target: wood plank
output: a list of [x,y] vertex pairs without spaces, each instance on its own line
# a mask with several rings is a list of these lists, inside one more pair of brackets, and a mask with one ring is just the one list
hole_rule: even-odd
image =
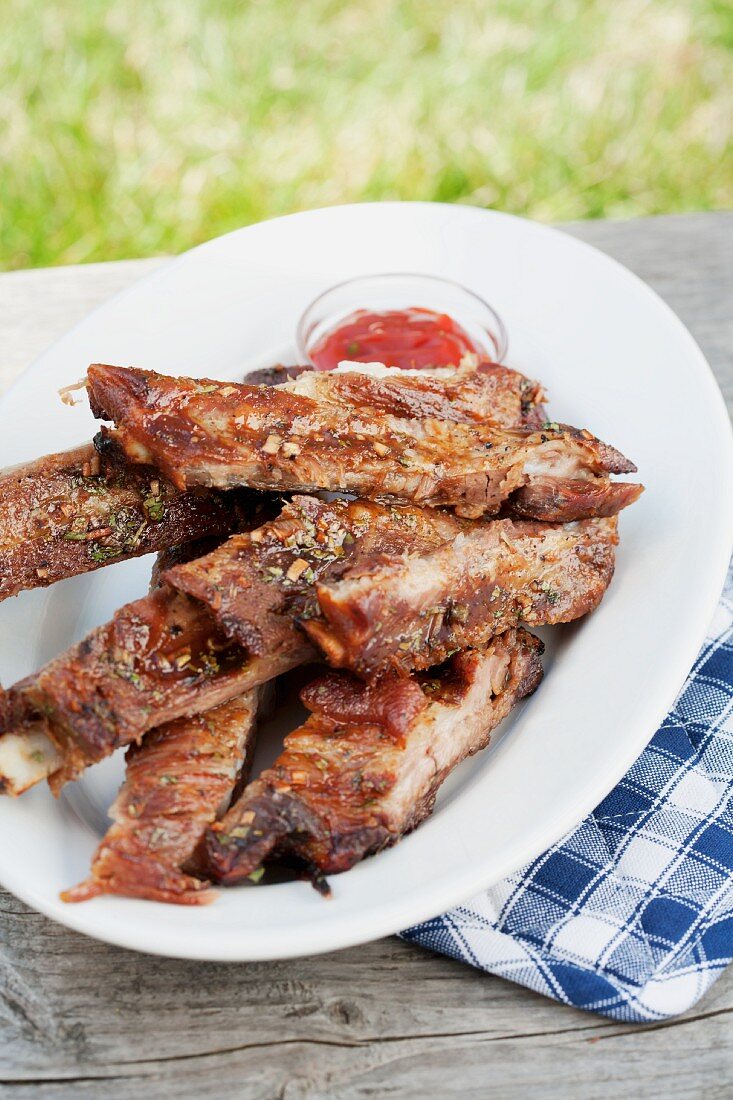
[[[153,958],[98,944],[52,923],[0,891],[0,1086],[3,1096],[139,1098],[142,1088],[157,1098],[198,1098],[214,1088],[218,1097],[382,1097],[465,1096],[605,1098],[611,1092],[638,1097],[728,1097],[733,1089],[733,974],[730,970],[693,1011],[675,1022],[631,1028],[555,1004],[523,989],[393,939],[324,956],[283,962],[235,965],[205,964]],[[685,320],[705,351],[733,408],[733,215],[716,214],[572,225],[568,231],[605,249],[650,282]],[[91,308],[162,261],[152,260],[0,275],[0,385],[9,381],[35,356]]]
[[591,1015],[559,1007],[538,996],[484,976],[460,964],[390,940],[318,958],[234,966],[156,959],[90,942],[47,921],[13,900],[3,903],[4,924],[14,927],[4,948],[5,996],[0,1024],[0,1080],[4,1095],[13,1096],[30,1081],[49,1084],[41,1096],[93,1095],[103,1079],[105,1093],[130,1099],[146,1086],[155,1097],[200,1097],[214,1080],[218,1096],[348,1097],[484,1095],[493,1081],[502,1097],[581,1095],[606,1097],[610,1082],[634,1096],[685,1097],[704,1085],[706,1096],[726,1095],[720,1085],[731,1077],[733,984],[723,979],[703,1005],[682,1022],[629,1029]]

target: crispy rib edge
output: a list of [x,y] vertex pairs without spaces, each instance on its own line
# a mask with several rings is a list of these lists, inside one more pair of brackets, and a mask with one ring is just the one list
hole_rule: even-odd
[[[531,521],[495,521],[479,525],[435,550],[374,564],[370,568],[345,572],[342,578],[316,586],[320,615],[300,624],[333,668],[344,668],[370,679],[385,667],[403,673],[440,662],[453,650],[486,643],[492,636],[523,623],[533,627],[571,621],[596,609],[613,577],[618,524],[615,518],[585,520],[571,525],[547,525]],[[556,560],[545,563],[545,557],[555,552]]]
[[[448,688],[451,676],[462,664],[471,670],[464,693],[457,699],[423,696],[417,680],[403,681],[401,690],[423,701],[405,698],[401,708],[409,717],[391,722],[379,706],[380,694],[394,689],[388,681],[376,688],[361,687],[357,690],[374,693],[370,704],[380,716],[377,726],[366,717],[351,725],[326,718],[328,707],[286,738],[284,751],[272,767],[250,785],[224,818],[207,830],[198,853],[198,864],[216,883],[233,884],[253,873],[270,857],[293,857],[324,874],[343,872],[368,855],[396,842],[431,813],[437,790],[459,761],[486,746],[492,731],[517,701],[535,690],[541,680],[541,643],[526,631],[509,631],[479,651],[468,651],[457,656],[444,672]],[[376,806],[371,806],[371,787],[352,783],[349,772],[342,786],[326,769],[319,780],[318,746],[321,739],[325,767],[338,748],[338,737],[356,746],[371,739],[375,745],[372,759],[358,760],[359,776],[376,773]],[[333,814],[323,810],[322,793],[333,792]],[[507,678],[496,680],[497,659],[506,660]],[[401,817],[389,803],[390,797],[405,799]],[[331,673],[330,682],[342,688],[349,678]],[[310,779],[306,770],[308,761],[315,761]],[[440,743],[431,741],[440,730]],[[310,694],[317,704],[317,689]],[[431,766],[421,771],[421,761]]]
[[81,902],[107,893],[183,905],[208,904],[216,896],[209,883],[184,872],[182,868],[195,849],[206,827],[225,811],[242,774],[250,765],[262,688],[256,688],[201,715],[177,720],[149,732],[141,745],[128,750],[126,778],[111,809],[113,823],[94,854],[89,878],[60,895],[65,902]]

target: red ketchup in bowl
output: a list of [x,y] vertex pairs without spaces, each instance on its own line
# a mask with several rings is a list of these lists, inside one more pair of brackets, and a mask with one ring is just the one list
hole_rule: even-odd
[[310,357],[317,370],[332,370],[343,360],[359,362],[378,362],[390,367],[413,369],[434,367],[457,366],[465,354],[473,353],[485,358],[485,350],[477,346],[465,330],[449,316],[423,308],[415,307],[410,309],[379,312],[359,310],[350,315],[336,327],[322,336],[310,350]]

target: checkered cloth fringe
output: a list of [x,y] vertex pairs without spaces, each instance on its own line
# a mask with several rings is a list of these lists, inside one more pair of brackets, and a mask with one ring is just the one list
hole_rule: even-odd
[[652,1021],[674,1016],[692,1007],[733,958],[733,581],[733,562],[708,637],[674,706],[653,739],[620,783],[572,833],[517,873],[443,915],[406,930],[403,937],[570,1004],[624,1021]]

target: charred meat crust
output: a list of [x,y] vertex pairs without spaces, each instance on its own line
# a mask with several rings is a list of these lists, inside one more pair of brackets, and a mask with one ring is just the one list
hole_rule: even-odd
[[194,537],[228,534],[237,529],[254,504],[256,494],[238,491],[233,494],[196,490],[182,492],[151,466],[130,467],[113,450],[99,454],[92,444],[55,455],[0,473],[0,601],[23,590],[51,585],[61,579],[90,571],[107,564],[159,550]]
[[113,823],[96,852],[88,880],[61,895],[65,901],[78,902],[102,894],[114,894],[180,904],[202,904],[214,899],[208,884],[182,871],[207,826],[226,810],[242,770],[248,770],[253,748],[258,696],[258,688],[203,714],[171,722],[148,733],[143,743],[127,749],[125,781],[110,811]]
[[[594,507],[612,485],[607,474],[632,471],[635,467],[616,451],[584,431],[556,425],[534,430],[428,419],[410,420],[384,414],[370,417],[353,406],[315,400],[284,387],[267,388],[163,376],[133,368],[92,365],[88,373],[88,392],[94,414],[117,424],[112,436],[132,461],[154,463],[181,488],[200,485],[224,488],[240,485],[269,490],[351,491],[373,499],[382,497],[434,506],[454,506],[466,515],[495,514],[509,497],[535,477],[597,480]],[[305,375],[292,384],[300,387]]]
[[434,418],[450,422],[477,423],[487,422],[506,427],[540,427],[544,420],[542,404],[545,398],[541,386],[509,368],[493,363],[468,364],[454,370],[421,371],[413,375],[395,368],[376,375],[365,370],[340,368],[337,372],[310,371],[301,373],[288,386],[288,390],[321,402],[348,406],[372,417],[388,416],[399,419],[418,420]]
[[[377,683],[365,684],[345,674],[322,675],[304,687],[300,692],[301,701],[314,716],[339,725],[378,725],[383,732],[397,740],[404,738],[414,720],[427,706],[426,695],[418,680],[388,679]],[[443,683],[444,694],[448,691],[449,681],[446,673]]]
[[[248,787],[224,818],[207,830],[196,857],[212,880],[231,885],[255,871],[267,858],[296,859],[324,873],[343,872],[368,855],[396,841],[430,814],[440,784],[461,760],[486,746],[491,732],[518,699],[532,692],[541,680],[540,642],[522,630],[507,632],[479,651],[460,653],[444,667],[406,681],[368,686],[342,675],[331,674],[304,691],[304,702],[315,710],[305,724],[286,738],[283,752],[273,766]],[[403,694],[405,715],[397,730],[392,721],[399,693]]]
[[262,368],[249,372],[244,376],[243,381],[246,385],[255,386],[271,386],[282,385],[298,377],[303,373],[313,369],[309,366],[294,365],[290,366],[278,364],[270,367]]
[[111,622],[99,628],[32,677],[10,689],[9,729],[20,730],[42,717],[49,736],[62,755],[64,765],[49,778],[54,791],[117,748],[138,741],[152,727],[210,709],[302,662],[313,650],[291,622],[282,624],[287,638],[273,655],[254,659],[218,631],[209,613],[194,601],[165,587],[121,609]]
[[312,396],[317,394],[324,400],[346,401],[372,414],[386,413],[411,419],[430,417],[469,422],[487,420],[510,427],[521,426],[539,428],[545,420],[543,405],[546,396],[540,384],[507,367],[486,361],[452,370],[422,370],[418,376],[396,370],[379,377],[360,371],[357,364],[352,364],[354,370],[334,372],[315,371],[309,366],[277,366],[250,372],[243,380],[246,385],[284,385],[302,377],[304,385],[290,388]]
[[276,520],[247,535],[232,537],[209,555],[172,569],[164,576],[169,585],[207,605],[224,634],[256,653],[269,653],[277,642],[276,630],[283,616],[298,614],[300,626],[331,663],[370,678],[388,669],[402,673],[438,663],[454,650],[485,642],[493,635],[523,622],[534,625],[571,621],[595,608],[613,575],[616,520],[587,520],[565,526],[523,520],[467,521],[437,510],[342,501],[327,503],[311,497],[295,497]]
[[612,518],[587,520],[562,526],[529,521],[502,520],[478,523],[437,548],[388,560],[361,560],[334,580],[325,580],[316,587],[320,613],[301,625],[333,667],[346,668],[368,679],[389,670],[402,674],[438,663],[454,650],[483,644],[492,636],[523,623],[534,626],[568,622],[589,613],[599,604],[613,576],[618,521]]
[[185,543],[174,545],[158,553],[152,568],[150,586],[151,591],[161,587],[164,583],[163,576],[167,571],[177,565],[184,564],[213,552],[224,540],[220,538],[211,537],[193,540]]
[[255,654],[266,654],[279,644],[283,619],[296,615],[303,621],[318,613],[315,584],[323,578],[338,576],[352,562],[416,550],[426,550],[442,544],[467,525],[447,514],[411,507],[387,508],[376,503],[335,501],[330,504],[312,497],[298,496],[283,508],[280,517],[253,532],[229,539],[211,554],[167,571],[165,583],[207,605],[223,632]]
[[615,483],[600,484],[596,481],[579,479],[553,479],[531,478],[528,484],[514,493],[509,500],[509,511],[516,516],[558,522],[572,521],[580,514],[598,517],[614,516],[637,500],[643,490],[639,484]]

